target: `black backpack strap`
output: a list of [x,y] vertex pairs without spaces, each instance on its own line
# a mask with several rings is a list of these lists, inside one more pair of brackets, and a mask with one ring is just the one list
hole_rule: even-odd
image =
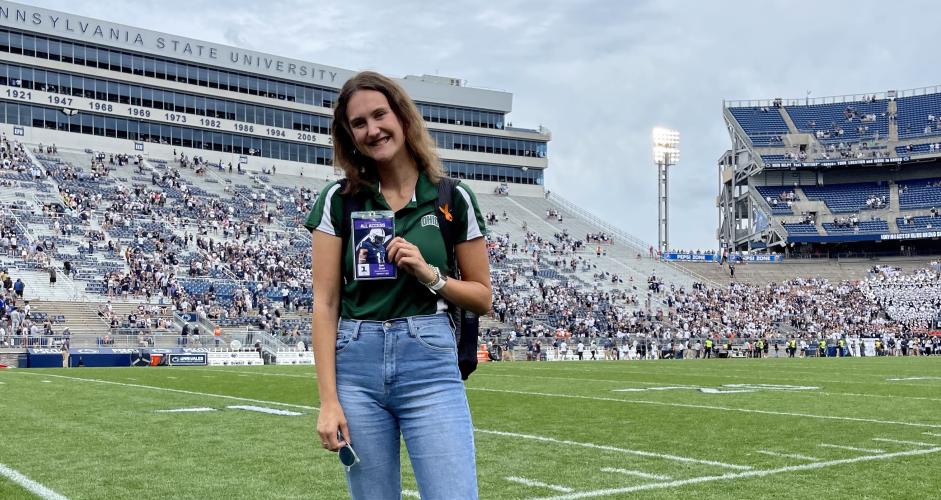
[[460,276],[456,261],[454,250],[456,235],[453,220],[448,220],[447,214],[450,214],[454,207],[454,198],[453,194],[459,182],[458,180],[450,177],[442,177],[438,183],[438,200],[435,213],[437,217],[445,246],[448,266],[451,271],[450,276],[459,278]]
[[[479,319],[475,314],[449,303],[449,313],[455,326],[455,332],[458,351],[458,366],[463,380],[467,380],[470,374],[475,371],[478,363],[477,356],[477,345],[479,325]],[[453,217],[449,221],[447,217],[454,209],[454,193],[459,181],[449,177],[443,177],[438,183],[438,200],[436,210],[436,214],[444,241],[448,263],[452,277],[460,278],[460,273],[454,249],[457,236]]]

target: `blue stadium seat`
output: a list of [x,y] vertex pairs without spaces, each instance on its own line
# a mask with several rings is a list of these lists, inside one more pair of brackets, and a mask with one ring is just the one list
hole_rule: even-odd
[[864,234],[889,234],[889,228],[887,222],[883,220],[873,220],[869,221],[860,221],[857,227],[839,227],[833,223],[822,223],[824,228],[829,235],[841,235]]
[[815,225],[799,223],[785,223],[781,225],[783,225],[788,234],[795,235],[817,235],[818,233]]
[[934,178],[932,179],[906,180],[897,182],[900,188],[899,201],[901,210],[938,207],[941,208],[941,178]]
[[870,196],[888,197],[889,193],[888,186],[875,183],[854,183],[850,184],[835,184],[824,186],[803,186],[802,189],[808,199],[824,201],[830,210],[835,213],[842,213],[855,212],[867,209],[866,202]]
[[[838,103],[787,106],[785,108],[799,131],[814,134],[818,131],[826,132],[830,137],[819,139],[823,143],[850,142],[857,142],[864,138],[872,138],[878,133],[879,138],[886,138],[888,134],[888,100],[883,99],[874,101],[862,101]],[[875,121],[865,121],[864,116],[875,116]],[[860,131],[860,127],[868,130]],[[841,129],[841,134],[837,133]]]
[[904,218],[900,217],[895,220],[901,233],[921,232],[930,231],[941,231],[941,217],[923,216],[917,216],[912,218],[911,223],[906,224]]
[[[941,130],[937,123],[929,123],[928,118],[930,114],[936,117],[941,116],[941,93],[904,97],[896,99],[898,131],[900,139],[932,135],[941,135]],[[929,127],[929,132],[925,133],[925,126]]]
[[787,124],[776,107],[740,107],[738,108],[729,108],[730,112],[751,140],[754,146],[781,146],[780,136],[789,133]]

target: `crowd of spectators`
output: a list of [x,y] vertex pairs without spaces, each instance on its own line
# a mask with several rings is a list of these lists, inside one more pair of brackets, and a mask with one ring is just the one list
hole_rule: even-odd
[[8,269],[1,269],[0,274],[0,329],[0,347],[44,347],[63,346],[67,349],[71,337],[71,333],[68,328],[59,329],[52,318],[45,314],[33,311],[29,301],[24,299],[25,282],[19,277],[14,281]]
[[878,209],[885,208],[888,204],[888,199],[887,195],[871,195],[867,197],[865,204],[866,204],[866,208],[873,209]]
[[854,228],[858,227],[859,223],[859,219],[856,214],[852,214],[848,216],[838,216],[833,219],[833,224],[838,228]]
[[[310,307],[310,241],[284,228],[301,220],[317,196],[311,188],[274,188],[243,190],[226,188],[232,199],[206,193],[181,171],[207,165],[203,159],[181,156],[174,162],[152,169],[136,156],[96,155],[86,170],[61,162],[49,169],[49,175],[59,181],[62,205],[48,204],[42,214],[53,219],[53,233],[58,236],[84,239],[92,250],[123,263],[100,279],[105,294],[113,299],[137,297],[146,302],[129,315],[117,316],[109,305],[99,312],[111,327],[151,332],[169,328],[168,312],[195,313],[198,318],[221,322],[242,320],[264,330],[286,336],[299,336],[306,327],[285,318],[287,313]],[[589,233],[577,239],[564,228],[548,238],[529,230],[517,235],[493,233],[487,244],[494,271],[494,316],[507,325],[507,337],[583,343],[582,352],[606,349],[611,342],[633,344],[638,338],[675,344],[698,352],[697,343],[734,339],[767,345],[793,335],[803,341],[875,335],[889,339],[921,339],[941,306],[941,288],[936,271],[905,275],[879,269],[873,279],[861,283],[798,279],[759,287],[735,282],[726,288],[680,287],[665,282],[658,276],[619,276],[596,265],[613,243],[607,232]],[[131,167],[151,182],[113,182],[115,169]],[[56,253],[55,240],[31,245],[47,256]],[[792,203],[796,198],[791,190],[769,198],[771,203]],[[507,214],[486,213],[491,226],[508,219]],[[10,240],[12,229],[7,222],[0,230],[0,243]],[[562,213],[548,208],[546,218],[562,222]],[[100,231],[86,223],[93,219],[100,222]],[[934,301],[917,301],[923,295],[935,297]],[[855,214],[844,223],[858,224]],[[805,216],[804,223],[814,224],[813,216]],[[187,287],[195,282],[208,284],[204,287]]]

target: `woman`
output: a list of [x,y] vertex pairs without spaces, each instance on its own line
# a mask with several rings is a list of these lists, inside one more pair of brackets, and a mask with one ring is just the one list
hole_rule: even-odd
[[[437,207],[437,181],[443,177],[442,166],[418,110],[406,93],[392,80],[372,72],[362,72],[346,82],[337,100],[333,124],[334,164],[345,170],[345,184],[333,183],[323,189],[304,226],[312,231],[313,315],[313,339],[321,405],[317,428],[323,447],[333,452],[350,443],[361,460],[346,471],[351,498],[374,500],[401,498],[400,434],[405,440],[422,499],[477,499],[475,456],[470,414],[456,361],[455,339],[444,300],[480,315],[490,311],[492,296],[482,216],[472,192],[461,183],[454,191],[454,207]],[[343,236],[343,203],[355,197],[366,211],[394,211],[395,236],[385,244],[387,261],[395,265],[398,273],[392,279],[358,280],[354,278],[354,240]],[[453,217],[457,241],[454,248],[460,279],[453,279],[435,212],[439,209]]]

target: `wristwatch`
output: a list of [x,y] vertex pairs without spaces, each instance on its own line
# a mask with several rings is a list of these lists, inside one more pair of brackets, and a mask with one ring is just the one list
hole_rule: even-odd
[[442,275],[438,267],[434,266],[430,266],[434,273],[434,278],[429,282],[423,284],[433,292],[437,293],[438,290],[442,289],[445,285],[448,279],[446,275]]

